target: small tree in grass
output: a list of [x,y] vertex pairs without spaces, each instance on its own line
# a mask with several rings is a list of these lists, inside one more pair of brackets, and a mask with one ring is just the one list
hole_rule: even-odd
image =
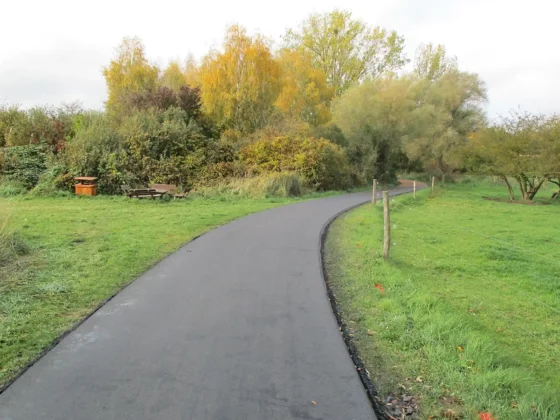
[[524,113],[515,113],[507,118],[502,118],[501,123],[481,131],[472,136],[464,154],[467,164],[473,171],[500,177],[506,184],[511,200],[516,199],[511,181],[517,182],[522,199],[531,200],[535,197],[545,182],[550,181],[560,186],[560,130],[560,118],[556,116],[532,115]]

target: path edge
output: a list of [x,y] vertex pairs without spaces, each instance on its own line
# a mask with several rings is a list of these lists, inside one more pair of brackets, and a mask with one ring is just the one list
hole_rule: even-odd
[[[0,387],[0,396],[16,381],[28,371],[31,367],[37,363],[60,343],[65,338],[79,327],[109,302],[122,292],[143,275],[169,257],[179,251],[184,247],[190,244],[201,237],[218,228],[226,224],[239,219],[235,219],[228,222],[214,227],[207,231],[201,233],[179,246],[176,250],[166,255],[154,262],[141,273],[122,285],[115,293],[101,301],[98,305],[91,309],[84,318],[77,321],[55,339],[24,367],[10,380]],[[249,216],[248,214],[240,218]]]
[[[369,204],[372,201],[368,200],[351,206],[337,213],[328,220],[323,226],[320,233],[319,244],[319,254],[321,275],[323,279],[328,299],[330,303],[333,314],[339,327],[340,332],[351,359],[373,409],[378,420],[389,420],[382,403],[379,399],[377,390],[364,363],[343,319],[340,312],[340,307],[330,282],[328,272],[325,265],[324,250],[328,231],[333,222],[341,216],[359,207]],[[411,191],[404,191],[393,194],[392,197],[409,193]]]

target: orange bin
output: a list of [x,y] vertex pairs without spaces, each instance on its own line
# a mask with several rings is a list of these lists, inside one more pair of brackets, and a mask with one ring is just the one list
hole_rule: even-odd
[[98,178],[94,177],[76,177],[75,180],[76,182],[75,187],[75,191],[76,195],[80,195],[95,196],[97,193],[97,185],[96,183]]

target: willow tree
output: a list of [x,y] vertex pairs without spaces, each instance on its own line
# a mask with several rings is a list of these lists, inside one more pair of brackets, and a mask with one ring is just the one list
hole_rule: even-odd
[[364,181],[370,181],[373,177],[385,181],[395,180],[396,158],[400,152],[403,138],[411,128],[413,112],[416,105],[415,79],[411,77],[396,78],[390,77],[367,80],[348,89],[334,105],[334,121],[341,129],[347,141],[347,148],[349,157],[357,172]]
[[213,51],[205,57],[198,72],[198,78],[201,89],[201,96],[204,110],[219,127],[230,128],[246,132],[265,126],[273,113],[274,105],[280,90],[280,68],[273,56],[266,40],[260,35],[252,37],[247,34],[245,28],[235,25],[227,29],[223,51]]
[[486,126],[486,116],[483,107],[487,97],[485,86],[477,74],[464,72],[451,68],[442,73],[436,78],[425,77],[416,79],[416,99],[417,105],[414,111],[413,120],[404,143],[404,147],[409,159],[419,161],[427,171],[443,175],[448,174],[460,166],[460,159],[457,153],[467,142],[469,136]]

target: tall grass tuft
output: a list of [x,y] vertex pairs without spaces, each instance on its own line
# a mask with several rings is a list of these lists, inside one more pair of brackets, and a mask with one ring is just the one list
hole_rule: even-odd
[[28,251],[28,246],[20,237],[15,230],[9,227],[7,217],[0,216],[0,267],[4,267],[15,261],[18,256],[26,254]]
[[269,173],[250,178],[232,179],[210,186],[202,186],[195,189],[192,193],[205,197],[229,197],[252,198],[281,197],[295,197],[303,195],[306,192],[304,187],[302,178],[297,173]]

